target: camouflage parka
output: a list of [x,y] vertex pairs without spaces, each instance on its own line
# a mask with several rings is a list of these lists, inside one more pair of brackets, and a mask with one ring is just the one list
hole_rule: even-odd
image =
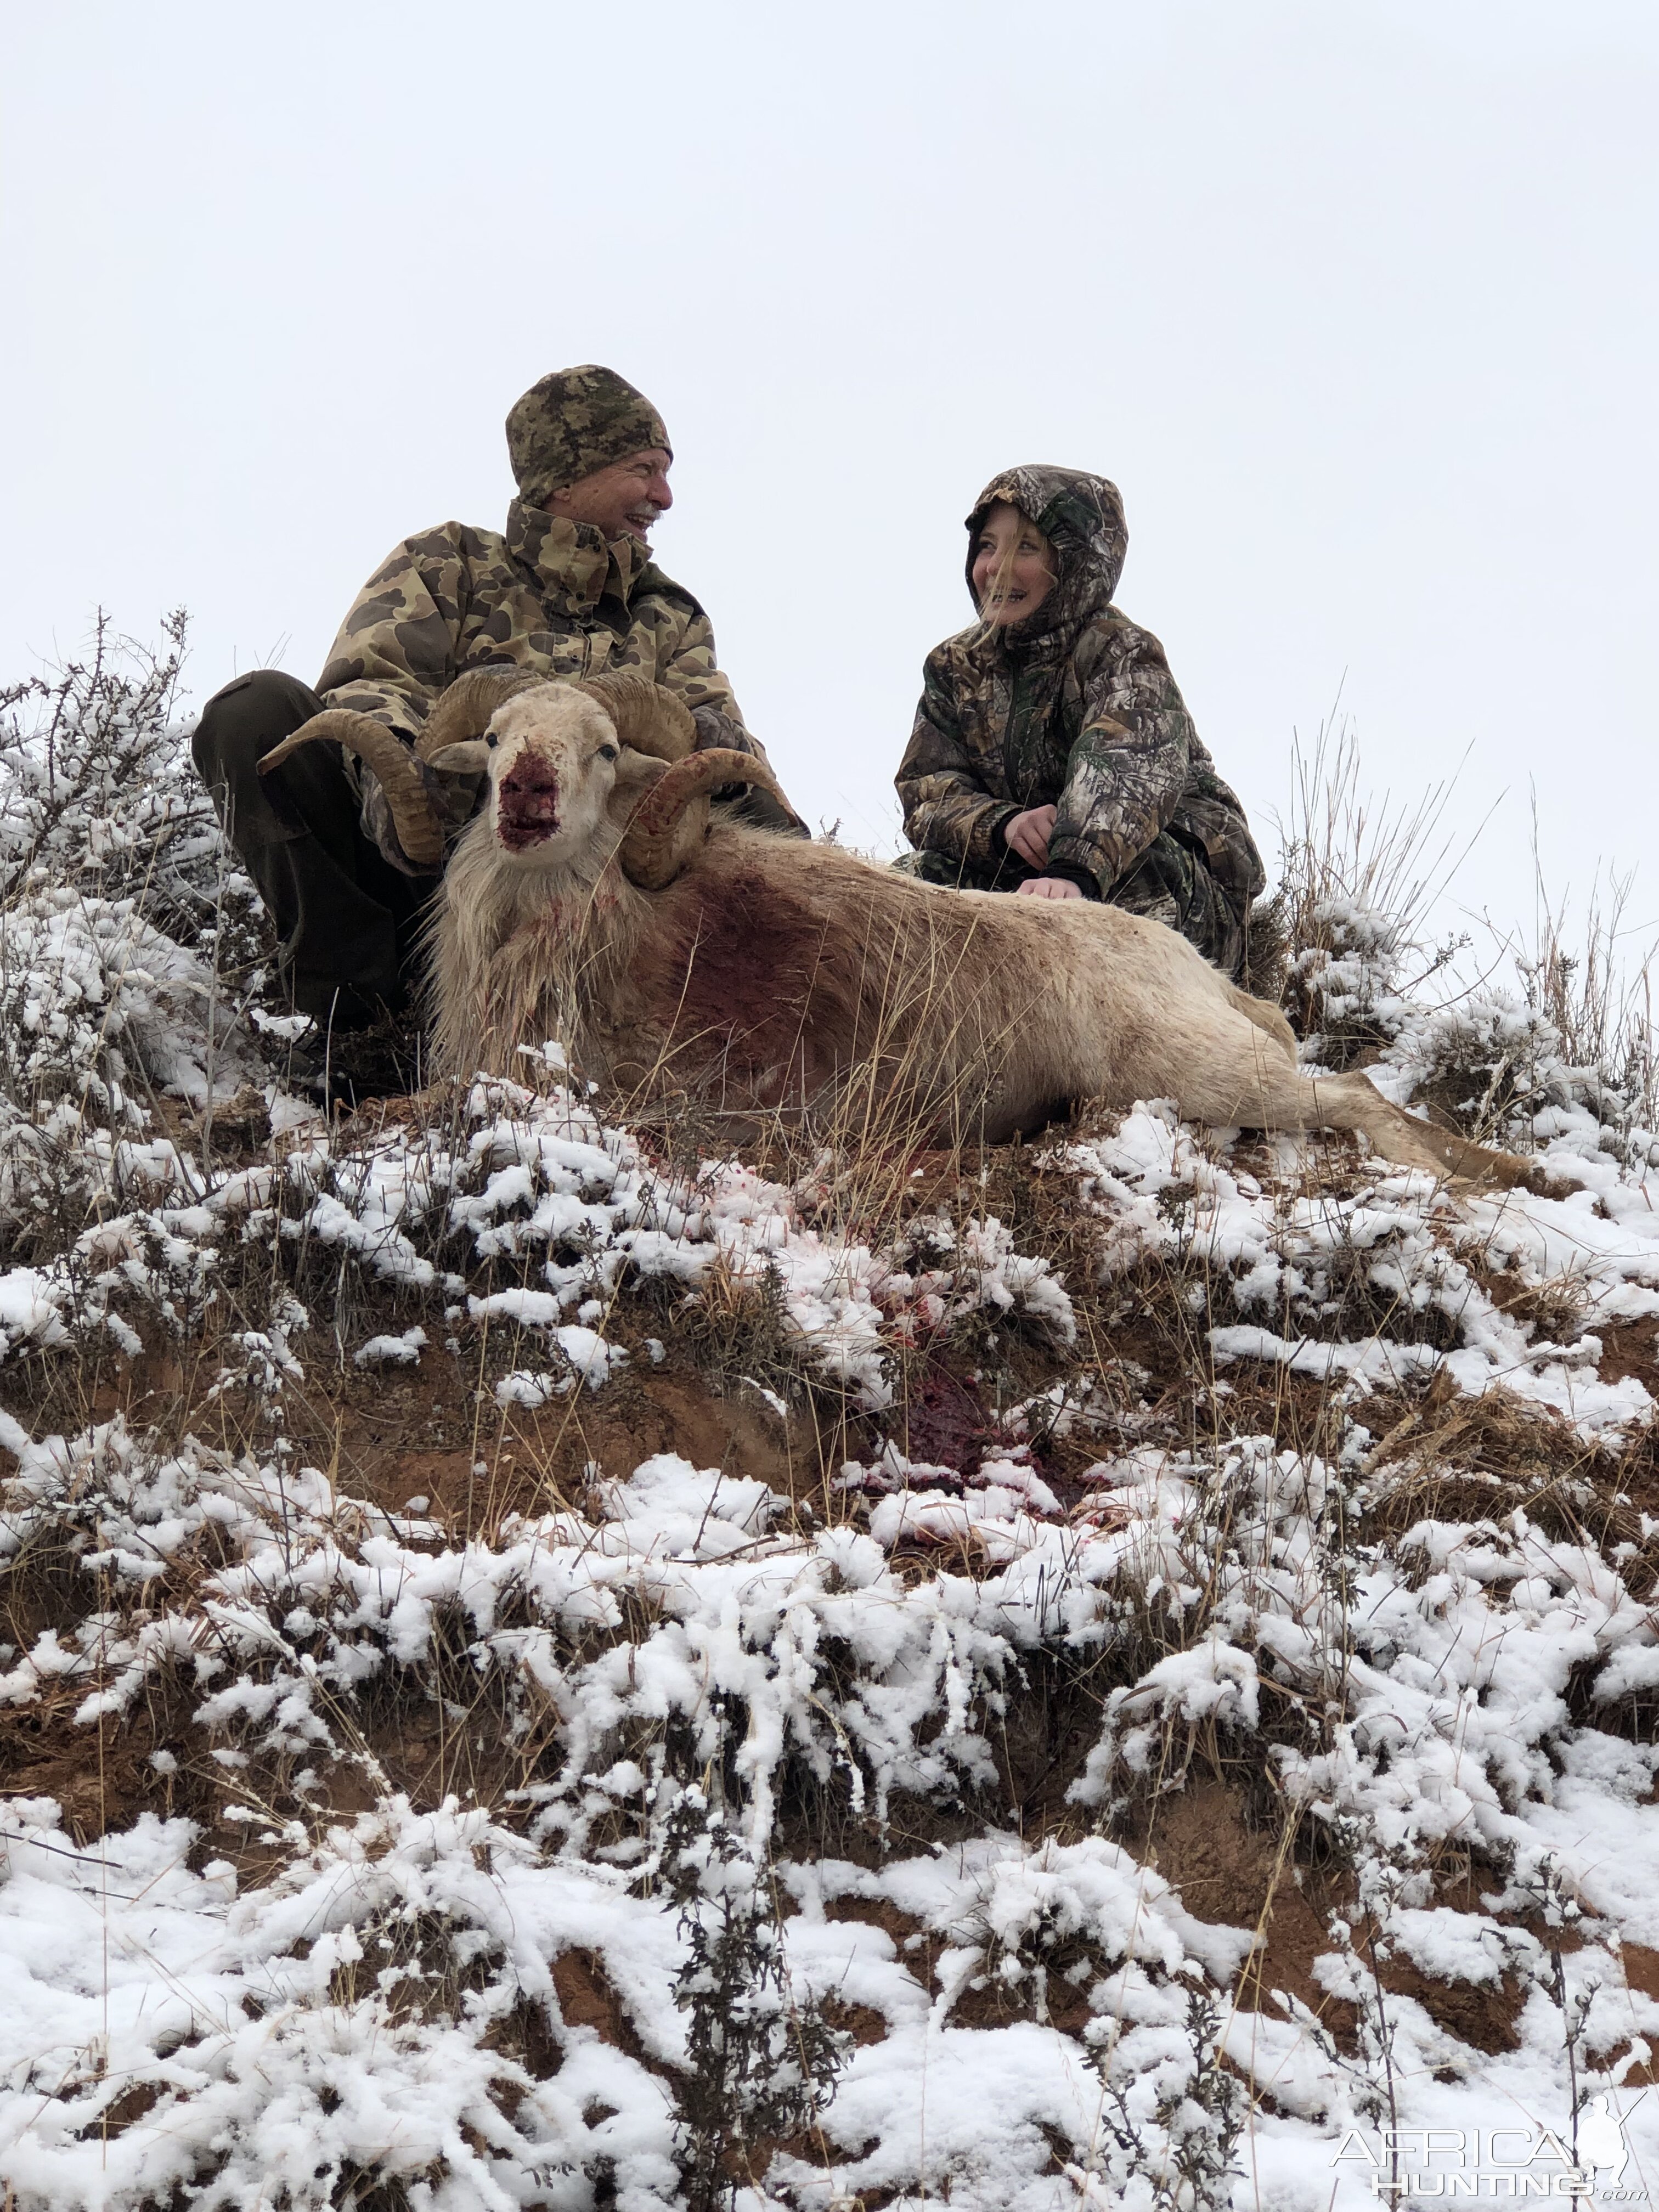
[[[655,566],[644,546],[631,538],[608,543],[597,528],[553,515],[520,497],[510,505],[503,535],[448,521],[400,543],[360,592],[343,623],[317,686],[325,705],[367,713],[412,740],[442,690],[464,671],[484,665],[517,665],[549,677],[574,678],[617,669],[641,670],[679,695],[695,715],[699,749],[726,745],[764,759],[764,750],[746,729],[731,686],[717,665],[711,623],[696,599]],[[396,866],[418,873],[401,851],[380,784],[366,771],[361,777],[363,829]]]
[[975,547],[987,512],[997,500],[1012,503],[1047,535],[1057,562],[1058,580],[1032,617],[998,629],[977,623],[936,647],[925,662],[923,694],[896,782],[911,844],[961,864],[974,876],[1007,854],[1002,833],[1017,812],[1050,803],[1058,808],[1046,872],[1071,877],[1088,896],[1108,898],[1164,832],[1205,863],[1240,927],[1266,876],[1239,799],[1215,772],[1156,638],[1133,623],[1112,603],[1127,550],[1127,529],[1117,488],[1103,478],[1054,466],[1024,466],[1004,472],[985,488],[968,519],[969,595]]

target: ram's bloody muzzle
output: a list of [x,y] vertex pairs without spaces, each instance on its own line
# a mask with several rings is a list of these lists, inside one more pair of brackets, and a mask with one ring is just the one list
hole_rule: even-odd
[[526,751],[501,781],[496,792],[497,835],[501,843],[515,852],[547,839],[558,828],[557,774],[553,765],[533,751]]

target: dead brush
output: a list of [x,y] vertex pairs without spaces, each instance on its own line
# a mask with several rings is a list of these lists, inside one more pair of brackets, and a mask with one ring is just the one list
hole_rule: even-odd
[[1494,1304],[1521,1323],[1530,1339],[1539,1343],[1570,1346],[1577,1343],[1589,1328],[1593,1308],[1592,1289],[1582,1273],[1568,1269],[1539,1282],[1510,1286],[1502,1273],[1486,1279]]
[[328,2002],[344,2008],[377,2000],[389,2027],[417,2021],[454,2020],[465,2012],[466,1996],[489,1989],[505,1953],[495,1932],[410,1899],[388,1898],[350,1925],[353,1942],[338,1945],[327,1987]]
[[1379,1340],[1447,1351],[1462,1342],[1462,1316],[1469,1296],[1468,1273],[1425,1224],[1380,1218],[1362,1192],[1356,1203],[1333,1194],[1313,1170],[1279,1201],[1265,1252],[1231,1256],[1216,1246],[1212,1200],[1188,1182],[1165,1186],[1156,1201],[1170,1228],[1156,1250],[1137,1249],[1127,1270],[1108,1260],[1115,1316],[1153,1324],[1165,1346],[1159,1368],[1179,1363],[1190,1374],[1209,1368],[1207,1337],[1215,1328],[1258,1324],[1294,1341],[1313,1343]]
[[1246,993],[1279,1005],[1289,979],[1291,951],[1288,895],[1283,887],[1255,900],[1245,921],[1243,960],[1238,981]]
[[165,909],[184,908],[198,928],[208,916],[198,901],[204,843],[217,842],[216,824],[205,790],[182,769],[180,732],[173,720],[185,655],[187,618],[182,609],[162,619],[163,647],[155,652],[115,633],[101,610],[96,617],[88,656],[0,690],[0,889],[9,895],[33,878],[94,887],[106,897],[140,889]]
[[660,1313],[660,1326],[672,1334],[678,1354],[688,1361],[716,1396],[732,1395],[747,1385],[774,1395],[787,1406],[802,1404],[811,1389],[830,1395],[829,1377],[807,1376],[799,1330],[790,1317],[778,1269],[769,1264],[757,1274],[740,1271],[718,1257],[691,1291],[679,1291],[659,1277],[647,1294],[645,1309]]
[[963,2000],[979,1999],[975,2012],[999,2020],[1029,2019],[1046,2027],[1066,2018],[1073,2032],[1086,2015],[1090,1989],[1107,1980],[1121,1961],[1097,1925],[1070,1907],[1064,1896],[1049,1899],[1015,1928],[998,1920],[981,1902],[946,1931],[957,1952],[946,2010],[969,2010]]
[[82,1617],[87,1607],[84,1558],[96,1538],[81,1519],[37,1520],[24,1531],[15,1533],[9,1514],[0,1514],[0,1545],[5,1548],[0,1565],[0,1606],[7,1643],[27,1651],[46,1631],[62,1632]]
[[177,1465],[151,1437],[133,1437],[119,1417],[54,1444],[8,1484],[0,1519],[0,1587],[19,1640],[31,1643],[41,1632],[90,1613],[115,1624],[155,1613],[177,1589],[186,1589],[229,1555],[220,1526],[204,1520],[181,1544],[173,1528],[166,1551],[150,1542],[148,1531],[171,1522],[179,1510]]
[[[941,1121],[937,1103],[923,1103],[919,1079],[883,1090],[872,1066],[860,1080],[806,1114],[747,1116],[745,1157],[788,1194],[789,1206],[828,1242],[842,1243],[854,1266],[863,1253],[878,1255],[883,1267],[915,1275],[963,1265],[960,1256],[991,1211],[975,1133]],[[805,1347],[775,1269],[738,1273],[718,1258],[690,1294],[653,1282],[644,1294],[679,1352],[721,1395],[750,1383],[793,1407],[813,1402],[833,1428],[860,1408]],[[1006,1340],[1047,1334],[1040,1323],[970,1309],[953,1313],[948,1329],[917,1328],[906,1317],[884,1334],[883,1354],[902,1423],[930,1365],[947,1357],[955,1367],[982,1366],[1000,1374]],[[727,1157],[734,1121],[706,1096],[677,1094],[672,1115],[648,1091],[617,1110],[641,1117],[654,1152],[686,1179],[694,1205],[711,1158]]]
[[[1195,1769],[1243,1795],[1249,1818],[1265,1826],[1281,1821],[1285,1810],[1275,1772],[1280,1748],[1302,1755],[1329,1748],[1347,1715],[1356,1595],[1363,1565],[1361,1489],[1334,1447],[1323,1457],[1279,1451],[1275,1439],[1261,1437],[1216,1444],[1181,1468],[1196,1498],[1171,1537],[1126,1559],[1113,1588],[1113,1632],[1105,1638],[1102,1658],[1117,1683],[1103,1695],[1100,1736],[1073,1796],[1103,1808],[1107,1823],[1151,1826],[1159,1800],[1185,1787]],[[1282,1530],[1295,1529],[1303,1558],[1292,1612],[1315,1632],[1300,1650],[1261,1628],[1285,1607]],[[1200,1650],[1209,1655],[1198,1695],[1182,1659]],[[1319,1840],[1304,1824],[1297,1833],[1310,1850]],[[1340,1419],[1327,1421],[1335,1446]]]
[[1528,1004],[1553,1029],[1568,1066],[1587,1076],[1585,1102],[1615,1125],[1634,1122],[1647,1132],[1659,1127],[1659,1058],[1655,1054],[1651,969],[1656,947],[1650,942],[1635,960],[1625,950],[1638,933],[1628,919],[1635,878],[1613,874],[1591,886],[1577,945],[1569,941],[1566,898],[1553,900],[1545,887],[1534,805],[1534,848],[1536,903],[1532,943],[1516,956]]
[[1109,1806],[1109,1824],[1182,1786],[1195,1760],[1218,1777],[1236,1767],[1252,1732],[1239,1712],[1184,1717],[1178,1698],[1170,1702],[1154,1686],[1158,1668],[1205,1643],[1217,1629],[1215,1607],[1222,1594],[1221,1564],[1235,1548],[1239,1512],[1246,1508],[1242,1463],[1217,1458],[1207,1466],[1188,1464],[1198,1502],[1169,1537],[1150,1536],[1125,1559],[1112,1583],[1109,1631],[1091,1673],[1091,1686],[1100,1701],[1100,1738],[1090,1759],[1087,1796]]
[[677,1906],[688,1952],[673,1985],[675,2003],[687,2016],[687,2069],[676,2084],[680,2120],[680,2162],[689,2212],[713,2212],[735,2203],[738,2188],[763,2176],[773,2143],[810,2130],[832,2094],[834,2080],[852,2044],[811,1998],[797,1998],[787,1967],[782,1918],[769,1874],[743,1850],[728,1822],[698,1790],[685,1789],[668,1818],[662,1864],[665,1896]]
[[[1358,753],[1350,726],[1324,724],[1309,755],[1297,750],[1291,818],[1282,828],[1281,931],[1289,952],[1284,1003],[1295,1027],[1334,1068],[1366,1064],[1411,1024],[1414,1102],[1476,1140],[1531,1151],[1540,1115],[1586,1108],[1607,1131],[1604,1146],[1645,1160],[1659,1117],[1659,1063],[1652,1037],[1651,945],[1630,921],[1633,878],[1616,876],[1594,883],[1576,930],[1565,897],[1553,898],[1545,885],[1534,806],[1534,919],[1528,936],[1487,925],[1498,949],[1474,986],[1458,988],[1425,1019],[1423,987],[1448,971],[1471,942],[1467,933],[1428,945],[1428,919],[1481,831],[1458,845],[1443,827],[1452,782],[1435,787],[1413,805],[1374,805],[1360,793]],[[1521,1001],[1483,990],[1488,976],[1507,961],[1521,983]]]
[[1439,1381],[1401,1408],[1365,1456],[1364,1528],[1367,1540],[1395,1544],[1420,1522],[1505,1521],[1517,1510],[1551,1535],[1578,1540],[1595,1534],[1585,1523],[1601,1517],[1607,1487],[1605,1455],[1577,1436],[1559,1417],[1522,1405],[1499,1391],[1470,1398]]
[[1571,1103],[1571,1088],[1560,1064],[1560,1037],[1555,1027],[1534,1011],[1522,1012],[1499,1001],[1486,1000],[1441,1010],[1419,1027],[1413,1051],[1413,1100],[1432,1115],[1478,1140],[1531,1149],[1536,1115]]
[[1454,1350],[1462,1340],[1461,1318],[1468,1294],[1453,1284],[1443,1288],[1436,1279],[1435,1261],[1408,1251],[1404,1238],[1389,1238],[1381,1246],[1341,1242],[1331,1251],[1306,1300],[1286,1299],[1285,1321],[1300,1333],[1326,1334],[1339,1341],[1374,1339],[1423,1346],[1441,1352]]
[[1351,723],[1334,719],[1322,724],[1310,751],[1294,744],[1292,798],[1288,821],[1280,821],[1282,934],[1289,952],[1285,1008],[1299,1035],[1319,1036],[1321,1057],[1332,1067],[1351,1067],[1395,1035],[1401,1001],[1449,963],[1460,945],[1450,942],[1425,954],[1419,945],[1431,910],[1466,858],[1474,839],[1460,847],[1443,825],[1455,780],[1432,787],[1413,803],[1374,802],[1361,790],[1359,752]]
[[[220,1237],[216,1284],[223,1301],[222,1327],[234,1319],[246,1328],[267,1327],[273,1315],[287,1327],[314,1332],[316,1316],[333,1340],[335,1364],[344,1366],[354,1338],[399,1332],[418,1318],[431,1326],[441,1306],[471,1285],[482,1293],[503,1284],[528,1284],[539,1257],[533,1249],[480,1265],[466,1231],[453,1223],[452,1206],[483,1187],[488,1165],[470,1146],[469,1086],[444,1085],[404,1106],[382,1103],[332,1132],[326,1146],[298,1144],[283,1158],[270,1202],[240,1218],[228,1217]],[[400,1185],[395,1213],[389,1214],[375,1194],[375,1172],[391,1164]],[[343,1232],[331,1237],[319,1225],[321,1217]]]

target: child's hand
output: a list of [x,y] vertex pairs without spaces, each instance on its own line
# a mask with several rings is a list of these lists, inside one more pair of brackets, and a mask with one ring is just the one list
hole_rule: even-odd
[[1030,866],[1040,868],[1048,861],[1049,840],[1057,817],[1057,806],[1049,805],[1023,811],[1011,819],[1003,830],[1007,847]]
[[1069,878],[1039,877],[1018,884],[1017,894],[1058,900],[1079,898],[1084,896],[1079,885]]

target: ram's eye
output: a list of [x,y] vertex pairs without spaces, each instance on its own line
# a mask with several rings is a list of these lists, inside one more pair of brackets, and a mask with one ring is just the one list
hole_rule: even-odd
[[487,732],[485,735],[485,742],[487,746],[493,749],[496,746],[498,740],[496,734],[492,732]]
[[609,761],[615,761],[618,757],[618,749],[616,744],[607,742],[600,744],[598,750],[599,757]]

